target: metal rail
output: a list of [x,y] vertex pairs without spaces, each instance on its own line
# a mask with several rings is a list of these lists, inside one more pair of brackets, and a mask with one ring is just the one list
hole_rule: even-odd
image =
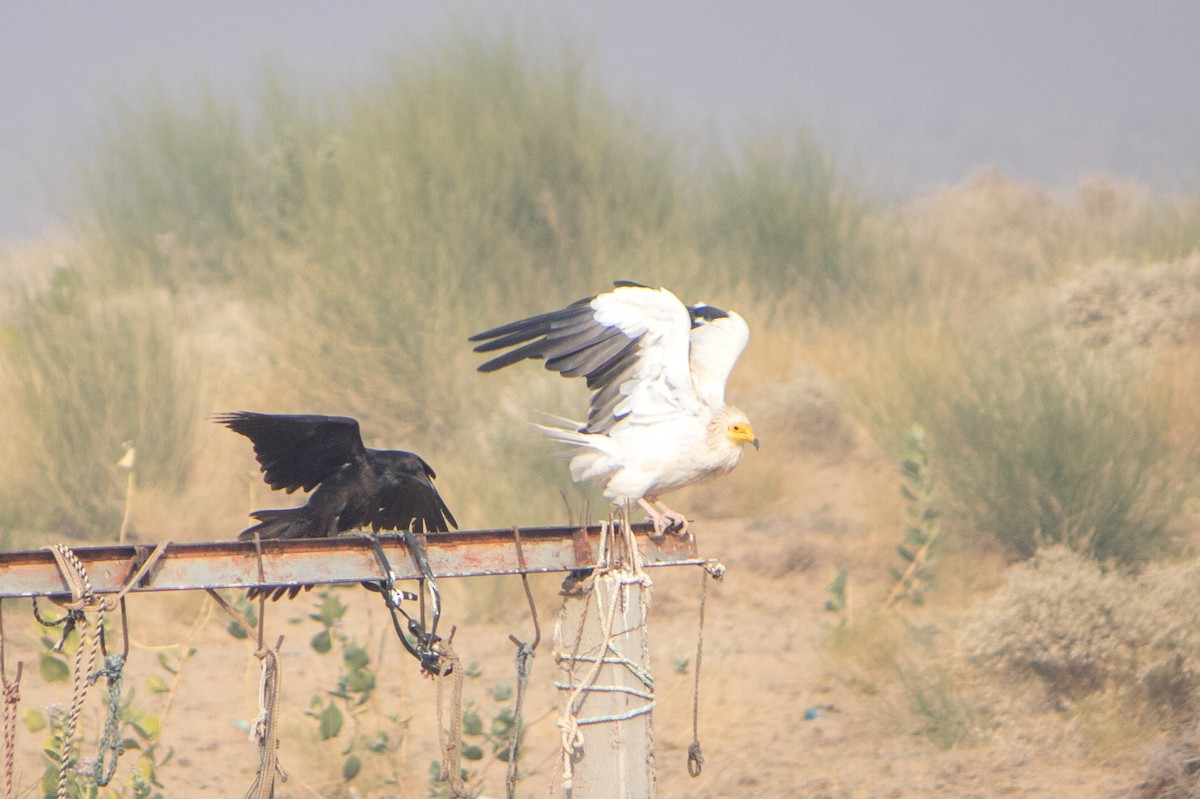
[[[328,539],[306,539],[261,541],[261,569],[254,541],[230,541],[171,544],[148,573],[129,592],[186,590],[305,584],[350,583],[381,579],[380,568],[365,537],[350,534]],[[430,534],[426,537],[428,561],[435,579],[527,573],[562,572],[594,566],[600,545],[600,526],[522,528],[519,533],[523,570],[513,528]],[[70,593],[49,549],[0,553],[0,598],[62,595]],[[151,554],[151,545],[82,546],[72,550],[86,568],[95,593],[119,592]],[[634,524],[633,529],[645,566],[699,565],[705,562],[697,556],[694,536],[681,539],[669,534],[658,540],[649,537],[650,524]],[[398,580],[420,578],[402,537],[383,533],[378,537]]]

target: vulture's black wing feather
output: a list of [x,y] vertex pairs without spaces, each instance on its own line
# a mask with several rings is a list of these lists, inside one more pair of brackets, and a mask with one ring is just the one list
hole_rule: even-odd
[[[586,431],[590,433],[605,433],[617,420],[612,413],[621,396],[619,387],[638,360],[641,337],[632,337],[616,326],[598,321],[593,303],[594,296],[577,301],[564,308],[507,324],[470,336],[470,341],[478,342],[475,352],[490,352],[512,348],[477,367],[480,372],[491,372],[526,359],[544,359],[546,368],[567,377],[584,377],[593,393]],[[639,284],[619,280],[615,285],[625,288],[646,288]]]

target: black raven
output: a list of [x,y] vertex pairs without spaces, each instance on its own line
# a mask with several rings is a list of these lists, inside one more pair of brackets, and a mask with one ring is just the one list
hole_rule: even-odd
[[421,457],[406,451],[369,449],[363,445],[358,420],[341,416],[269,414],[241,411],[216,416],[215,421],[250,439],[266,483],[274,489],[313,491],[306,504],[297,508],[260,510],[250,514],[258,523],[241,532],[238,540],[252,539],[256,534],[265,539],[328,537],[359,528],[445,532],[458,524],[431,481],[437,475]]

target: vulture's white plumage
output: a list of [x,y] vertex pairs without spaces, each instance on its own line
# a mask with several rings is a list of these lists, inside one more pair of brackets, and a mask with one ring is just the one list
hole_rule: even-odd
[[687,306],[668,290],[620,281],[612,291],[580,300],[562,309],[504,325],[472,336],[478,352],[506,351],[478,367],[486,373],[526,359],[545,359],[545,367],[568,377],[583,376],[593,393],[586,425],[564,421],[560,426],[537,426],[542,433],[571,447],[570,472],[576,481],[593,480],[605,483],[605,496],[615,503],[637,502],[648,512],[658,532],[687,533],[687,519],[661,503],[661,494],[729,472],[740,461],[745,443],[758,445],[751,423],[743,412],[725,402],[725,383],[749,339],[749,328],[738,314],[703,304]]

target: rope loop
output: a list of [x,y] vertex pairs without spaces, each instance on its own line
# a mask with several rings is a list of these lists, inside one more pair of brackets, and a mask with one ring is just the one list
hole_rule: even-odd
[[[57,799],[68,799],[68,784],[77,727],[88,687],[92,684],[91,676],[100,650],[101,633],[104,623],[104,614],[110,603],[102,597],[98,599],[93,590],[90,579],[83,564],[70,548],[63,544],[58,543],[47,547],[52,553],[61,574],[71,592],[72,600],[66,606],[68,613],[64,618],[51,624],[63,624],[62,636],[54,651],[60,651],[72,629],[79,627],[79,641],[74,658],[72,699],[65,722],[59,765]],[[95,632],[91,629],[86,613],[89,609],[96,612]],[[85,648],[88,654],[85,668],[84,663]],[[37,616],[39,622],[45,624],[41,617]]]
[[17,661],[14,680],[9,680],[4,653],[3,603],[0,599],[0,685],[3,695],[3,733],[5,780],[5,799],[13,799],[15,795],[15,754],[17,714],[20,697],[20,683],[23,671],[23,662]]
[[[463,783],[461,762],[462,750],[462,695],[464,678],[458,657],[452,648],[454,634],[453,627],[450,636],[441,649],[441,671],[433,675],[437,685],[437,715],[439,742],[442,751],[441,770],[442,780],[448,782],[448,799],[467,799],[471,796]],[[449,706],[450,720],[447,728],[443,718],[444,688],[448,676],[451,684]]]
[[102,676],[106,677],[109,697],[107,717],[96,760],[97,768],[95,776],[96,784],[103,787],[108,785],[115,773],[118,759],[125,751],[120,732],[120,712],[121,708],[122,672],[125,661],[125,654],[113,654],[106,657],[105,666],[87,677],[89,685],[93,684]]
[[[39,612],[35,596],[33,600],[33,615],[42,626],[63,626],[60,638],[53,651],[61,651],[72,631],[79,628],[79,641],[74,658],[72,699],[65,722],[59,768],[57,799],[67,799],[69,770],[72,765],[76,731],[88,689],[103,675],[107,677],[109,692],[109,709],[98,759],[99,771],[96,781],[99,786],[107,785],[115,771],[117,760],[124,750],[120,742],[120,709],[121,673],[129,648],[128,625],[124,597],[154,565],[164,553],[169,543],[165,541],[159,544],[151,555],[114,596],[96,594],[84,564],[66,544],[58,543],[46,547],[53,555],[59,571],[71,594],[71,600],[65,603],[66,614],[57,620],[46,620]],[[121,653],[109,656],[105,642],[105,613],[117,608],[121,610],[123,643]],[[105,667],[95,671],[95,664],[102,651],[105,658]],[[88,619],[87,612],[95,612],[94,628]],[[87,654],[86,667],[84,663],[85,650]]]
[[703,564],[700,590],[696,661],[693,696],[693,740],[688,749],[687,769],[690,776],[694,778],[700,775],[704,761],[698,735],[699,693],[703,651],[703,631],[709,579],[721,580],[725,573],[725,566],[716,560],[710,560]]
[[[569,797],[574,787],[575,766],[584,755],[585,740],[582,731],[583,726],[620,723],[652,712],[656,704],[653,680],[648,669],[649,659],[646,638],[643,634],[640,658],[622,653],[621,641],[624,637],[643,629],[647,622],[651,583],[635,553],[637,547],[631,546],[622,553],[623,567],[596,567],[597,577],[586,591],[586,597],[565,597],[556,629],[555,661],[565,680],[556,682],[556,688],[566,693],[556,725],[560,732],[561,784]],[[606,693],[620,693],[641,700],[624,712],[580,717],[588,696]],[[616,625],[617,612],[627,609],[629,586],[640,586],[639,619],[626,628],[618,629]],[[620,668],[643,686],[639,689],[626,684],[600,684],[598,680],[605,666]],[[584,602],[571,644],[567,641],[567,598]],[[597,623],[599,645],[581,652],[585,625]],[[613,530],[613,554],[622,546],[620,531],[628,526],[610,524],[608,528]],[[598,618],[590,623],[587,618],[593,607]]]
[[702,753],[701,746],[698,740],[694,740],[688,747],[687,768],[689,775],[693,778],[700,776],[705,760]]
[[208,594],[243,630],[248,636],[256,641],[255,656],[261,663],[259,691],[259,712],[251,726],[249,740],[257,744],[259,763],[254,780],[245,795],[245,799],[270,799],[274,796],[276,776],[282,782],[286,782],[288,777],[278,760],[278,705],[281,693],[281,673],[278,655],[285,637],[280,636],[273,648],[264,645],[262,634],[266,595],[259,594],[259,624],[257,630],[214,589],[205,589]]

